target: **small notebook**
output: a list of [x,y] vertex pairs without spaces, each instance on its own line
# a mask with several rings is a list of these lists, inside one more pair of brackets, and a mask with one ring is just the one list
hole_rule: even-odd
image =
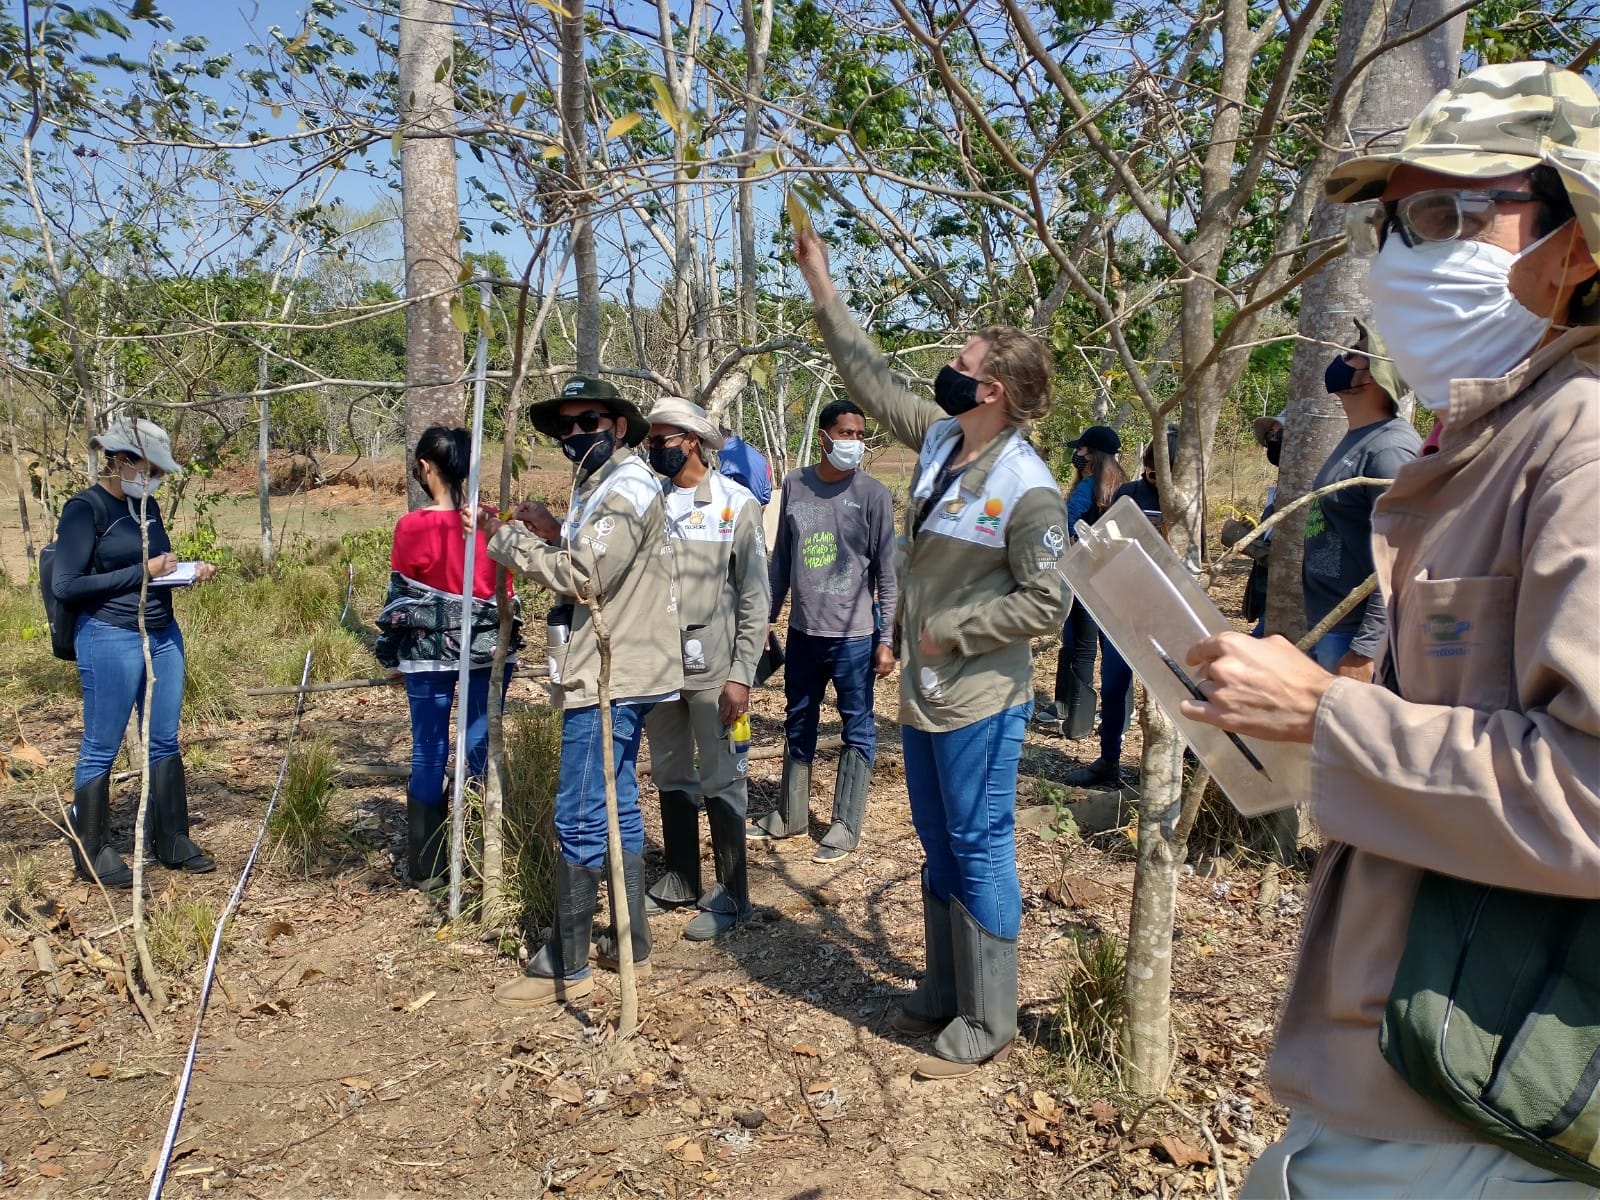
[[195,562],[180,562],[172,573],[158,578],[150,580],[150,587],[179,587],[192,585],[196,580],[196,569],[199,564]]

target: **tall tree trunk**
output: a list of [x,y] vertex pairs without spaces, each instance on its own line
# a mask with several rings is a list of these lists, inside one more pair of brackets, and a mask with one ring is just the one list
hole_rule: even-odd
[[564,5],[568,15],[560,18],[560,109],[566,166],[575,231],[572,246],[577,292],[575,367],[579,374],[598,376],[600,369],[601,305],[598,262],[594,231],[590,219],[594,201],[588,187],[588,83],[583,0],[568,0]]
[[[414,468],[414,447],[421,434],[431,425],[459,426],[463,418],[463,339],[450,318],[451,292],[460,277],[459,214],[454,142],[451,133],[454,122],[452,6],[440,0],[401,0],[399,27],[399,106],[403,135],[401,166],[406,308],[406,426],[408,466]],[[408,497],[412,509],[429,502],[426,491],[408,475]]]
[[[1353,319],[1369,312],[1365,291],[1367,264],[1360,256],[1345,254],[1303,283],[1297,343],[1291,370],[1285,439],[1278,481],[1278,504],[1283,505],[1308,492],[1318,471],[1348,427],[1340,404],[1324,390],[1323,371],[1331,356],[1354,339]],[[1462,15],[1408,43],[1385,52],[1351,84],[1359,100],[1348,139],[1357,147],[1391,148],[1428,99],[1457,78],[1466,18]],[[1354,64],[1377,46],[1442,17],[1453,5],[1446,0],[1403,0],[1390,11],[1370,0],[1345,0],[1338,56],[1338,75],[1343,80]],[[1267,629],[1298,641],[1306,629],[1301,570],[1306,513],[1304,509],[1286,518],[1273,535],[1269,567]],[[1336,235],[1341,231],[1347,206],[1322,202],[1313,217],[1312,239]]]

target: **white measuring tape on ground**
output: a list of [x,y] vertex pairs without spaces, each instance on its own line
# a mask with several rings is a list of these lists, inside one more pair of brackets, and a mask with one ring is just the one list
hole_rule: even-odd
[[[241,899],[264,841],[268,825],[285,780],[296,736],[305,708],[314,647],[308,647],[297,696],[295,715],[291,726],[283,760],[259,830],[243,868],[216,923],[198,998],[196,1019],[163,1142],[159,1152],[147,1200],[158,1200],[164,1186],[178,1134],[195,1064],[207,1006],[213,985],[226,925]],[[354,570],[352,564],[347,567],[349,573],[346,600],[340,618],[341,626],[349,613],[354,594]]]

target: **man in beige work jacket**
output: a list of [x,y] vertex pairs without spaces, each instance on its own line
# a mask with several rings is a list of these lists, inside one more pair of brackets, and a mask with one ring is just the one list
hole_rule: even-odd
[[[1541,63],[1484,66],[1429,102],[1395,151],[1355,158],[1333,168],[1325,189],[1332,200],[1351,205],[1352,248],[1373,255],[1367,286],[1374,321],[1400,373],[1443,424],[1437,451],[1403,466],[1372,512],[1373,550],[1390,624],[1370,683],[1327,673],[1279,636],[1260,641],[1225,632],[1190,648],[1207,702],[1185,701],[1185,714],[1251,736],[1309,744],[1312,815],[1329,840],[1318,860],[1297,966],[1270,1066],[1274,1094],[1294,1111],[1288,1131],[1252,1168],[1243,1196],[1594,1196],[1594,1189],[1512,1152],[1481,1123],[1485,1108],[1531,1102],[1567,1119],[1528,1127],[1538,1137],[1585,1134],[1595,1163],[1595,1059],[1585,1093],[1513,1083],[1511,1091],[1489,1087],[1460,1108],[1392,1052],[1396,1035],[1422,1019],[1402,968],[1434,953],[1439,925],[1413,943],[1408,932],[1444,887],[1468,886],[1487,904],[1499,888],[1546,904],[1600,904],[1600,539],[1600,100],[1582,77]],[[1588,980],[1551,1009],[1573,1033],[1600,1023],[1590,947]],[[1508,975],[1541,968],[1522,962],[1524,947],[1546,931],[1537,926],[1472,950]],[[1550,1083],[1585,1070],[1570,1050],[1550,1057]],[[1496,1017],[1475,1003],[1454,1011],[1452,1033]]]
[[[678,699],[655,706],[647,720],[653,777],[660,795],[665,873],[648,892],[651,912],[693,904],[702,909],[684,928],[684,937],[704,942],[727,932],[750,916],[745,831],[747,800],[747,744],[737,751],[730,741],[730,727],[748,711],[749,694],[765,639],[768,598],[767,568],[759,502],[744,486],[710,469],[704,453],[721,448],[725,438],[700,407],[684,399],[664,396],[649,413],[649,465],[661,477],[667,535],[673,545],[684,687]],[[716,879],[714,887],[701,891],[698,813],[706,808]]]

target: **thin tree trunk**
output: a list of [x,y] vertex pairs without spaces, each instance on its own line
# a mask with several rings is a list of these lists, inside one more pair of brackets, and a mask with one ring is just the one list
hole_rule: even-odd
[[[258,472],[259,516],[262,560],[264,565],[271,564],[274,547],[272,516],[270,504],[270,481],[268,460],[270,443],[270,402],[263,395],[259,400],[257,460]],[[258,370],[258,390],[265,390],[267,380],[266,355],[261,352]]]
[[[13,469],[20,524],[27,560],[32,567],[36,560],[36,551],[32,536],[27,501],[27,485],[20,459],[20,448],[16,422],[16,400],[14,382],[10,372],[3,334],[0,334],[0,374],[3,374]],[[0,314],[0,329],[3,329],[3,314]]]
[[594,203],[588,184],[588,101],[589,85],[586,62],[586,38],[583,0],[568,0],[564,5],[568,15],[560,17],[560,109],[570,206],[574,223],[572,243],[577,289],[575,367],[579,374],[597,377],[600,371],[601,307],[598,259],[594,231],[589,219]]
[[[1127,1017],[1123,1032],[1124,1054],[1130,1086],[1143,1095],[1158,1095],[1165,1088],[1172,1061],[1171,1009],[1172,939],[1178,879],[1188,840],[1182,817],[1183,740],[1166,712],[1146,693],[1140,712],[1144,738],[1142,758],[1137,851],[1126,960]],[[1173,834],[1182,831],[1182,842]]]
[[[504,788],[504,737],[503,688],[513,627],[509,574],[503,565],[496,564],[496,593],[500,624],[490,683],[487,714],[488,728],[484,810],[483,921],[493,928],[503,920],[504,839],[503,834]],[[547,286],[531,327],[527,324],[528,276],[523,277],[513,335],[514,354],[506,400],[498,503],[503,512],[514,507],[513,482],[522,391],[532,350],[538,344],[567,266],[572,259],[578,230],[574,230],[560,264]],[[529,267],[530,275],[540,255],[536,254]]]
[[[414,449],[421,434],[431,425],[460,426],[462,419],[463,338],[450,318],[451,294],[460,277],[459,212],[454,144],[451,134],[454,122],[452,6],[441,0],[401,0],[399,26],[399,103],[403,136],[401,158],[406,308],[406,424],[408,467],[415,468]],[[412,509],[429,502],[423,487],[410,477],[407,496]]]
[[[149,818],[151,766],[148,722],[153,712],[153,693],[156,680],[146,620],[146,607],[151,583],[147,566],[141,582],[137,623],[146,675],[143,702],[145,726],[140,736],[140,795],[135,817],[132,859],[132,930],[141,974],[159,1012],[166,1007],[167,1000],[161,980],[155,970],[146,935],[144,872],[147,822]],[[139,509],[141,541],[141,562],[148,564],[150,557],[147,511],[147,498],[141,498]]]

